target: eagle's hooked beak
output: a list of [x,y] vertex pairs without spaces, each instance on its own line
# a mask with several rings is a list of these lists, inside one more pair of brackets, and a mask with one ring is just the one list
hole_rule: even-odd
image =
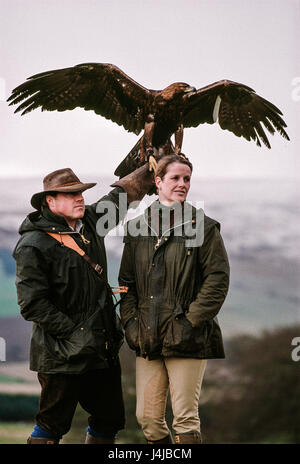
[[190,86],[185,89],[185,93],[195,92],[196,90],[196,88],[192,86]]

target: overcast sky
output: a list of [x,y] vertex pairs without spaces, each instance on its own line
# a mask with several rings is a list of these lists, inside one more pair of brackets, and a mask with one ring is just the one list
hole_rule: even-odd
[[273,149],[258,148],[255,143],[241,139],[215,125],[205,125],[185,130],[183,149],[195,166],[195,175],[207,177],[296,177],[299,172],[300,143],[299,126],[300,94],[300,65],[299,54],[300,32],[300,0],[89,0],[0,0],[1,67],[0,78],[0,122],[2,134],[0,141],[0,176],[21,176],[44,175],[53,170],[69,166],[81,175],[110,175],[139,138],[112,122],[82,109],[60,113],[35,111],[25,116],[15,115],[13,107],[9,107],[5,101],[13,88],[35,73],[67,67],[86,62],[105,62],[114,64],[147,88],[160,89],[175,81],[184,81],[198,88],[225,78],[248,85],[260,95],[272,102],[282,110],[291,141],[287,142],[277,133],[269,138]]

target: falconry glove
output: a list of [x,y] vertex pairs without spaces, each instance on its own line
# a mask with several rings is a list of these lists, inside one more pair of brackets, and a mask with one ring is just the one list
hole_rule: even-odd
[[110,186],[115,187],[119,186],[123,188],[127,194],[127,200],[129,204],[134,201],[138,201],[142,200],[145,195],[151,191],[155,188],[154,177],[153,171],[149,171],[149,164],[147,163],[145,164],[129,174],[115,182]]

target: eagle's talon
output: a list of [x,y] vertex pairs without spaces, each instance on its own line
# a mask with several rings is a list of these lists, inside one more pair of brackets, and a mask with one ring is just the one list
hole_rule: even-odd
[[153,157],[155,156],[150,155],[149,158],[149,171],[151,171],[155,172],[157,167],[157,163],[155,158]]
[[154,152],[153,148],[147,148],[146,153],[148,158],[154,154]]
[[189,160],[188,159],[183,153],[179,153],[179,156],[185,160]]

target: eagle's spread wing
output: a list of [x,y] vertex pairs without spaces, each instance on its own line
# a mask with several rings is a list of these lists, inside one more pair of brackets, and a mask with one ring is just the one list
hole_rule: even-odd
[[39,107],[43,110],[51,111],[56,110],[60,111],[71,110],[79,106],[87,110],[92,110],[96,113],[121,125],[127,130],[138,134],[143,129],[147,110],[153,101],[154,92],[147,89],[137,83],[117,67],[111,64],[86,63],[72,67],[40,73],[30,77],[26,82],[14,89],[9,99],[11,105],[21,103],[15,112],[22,111],[22,115],[27,113]]
[[222,80],[213,84],[209,85],[183,97],[184,101],[183,107],[182,120],[184,127],[195,127],[200,124],[207,123],[212,124],[218,120],[221,128],[231,131],[237,136],[256,141],[257,145],[261,146],[260,140],[269,148],[271,147],[262,125],[273,135],[276,129],[285,139],[290,140],[284,129],[287,125],[280,116],[282,113],[277,107],[268,101],[256,94],[254,90],[242,84],[226,80]]

